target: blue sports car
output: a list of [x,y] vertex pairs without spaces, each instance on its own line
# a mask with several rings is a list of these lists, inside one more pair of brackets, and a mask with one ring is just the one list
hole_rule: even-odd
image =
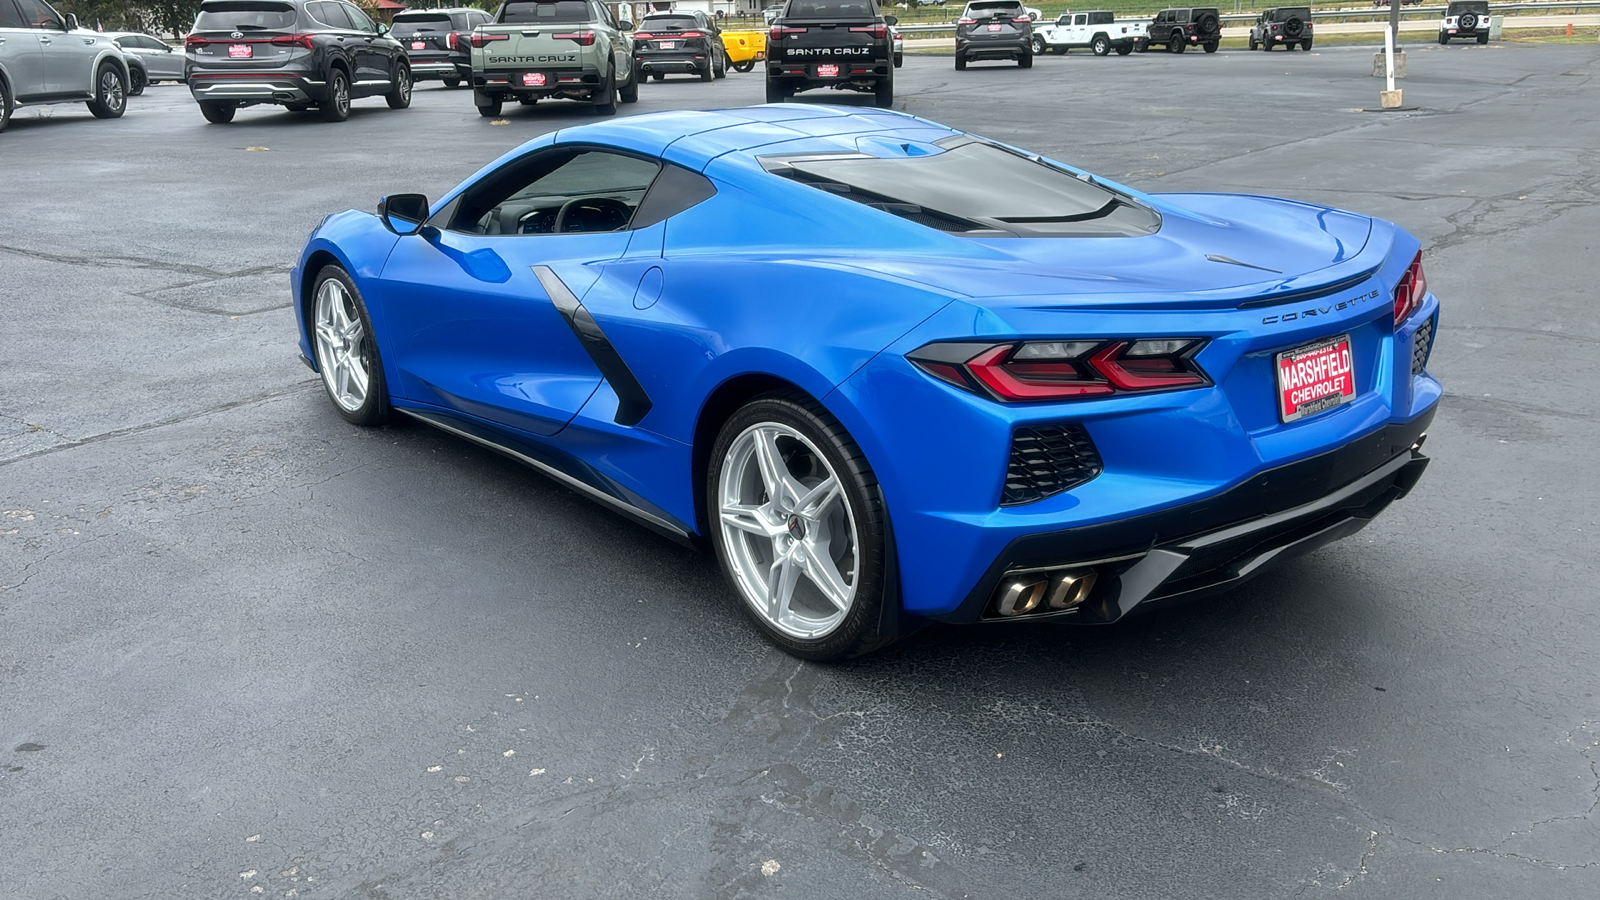
[[1418,240],[1390,222],[1304,203],[1238,194],[1144,194],[1032,153],[889,110],[782,104],[734,110],[663,112],[556,131],[509,152],[434,203],[417,194],[387,196],[373,213],[332,214],[314,231],[292,275],[302,353],[344,419],[368,426],[400,413],[507,454],[675,539],[713,548],[742,606],[771,641],[801,657],[832,660],[867,652],[930,622],[1115,621],[1135,608],[1233,586],[1268,564],[1354,533],[1416,483],[1428,461],[1419,451],[1442,389],[1426,370],[1440,307],[1425,285]]

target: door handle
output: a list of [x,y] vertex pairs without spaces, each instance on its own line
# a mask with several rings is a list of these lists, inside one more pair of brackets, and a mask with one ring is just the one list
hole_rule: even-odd
[[39,42],[47,44],[52,43],[51,39],[44,36],[39,36]]

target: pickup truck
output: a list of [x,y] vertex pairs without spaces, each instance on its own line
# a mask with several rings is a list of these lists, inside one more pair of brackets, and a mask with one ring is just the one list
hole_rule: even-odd
[[782,103],[801,91],[824,88],[871,92],[875,106],[886,109],[892,105],[894,90],[893,42],[890,29],[898,23],[895,16],[882,14],[876,0],[789,0],[780,14],[771,21],[767,45],[766,102]]
[[617,102],[637,102],[638,78],[634,63],[632,39],[625,33],[633,28],[632,22],[618,21],[607,6],[597,0],[507,0],[492,23],[478,26],[470,36],[474,101],[481,116],[500,116],[504,100],[513,99],[528,106],[544,98],[573,99],[589,103],[599,115],[615,115]]
[[1097,56],[1106,56],[1114,50],[1119,55],[1127,55],[1132,52],[1138,40],[1146,34],[1147,23],[1141,22],[1116,22],[1111,11],[1094,11],[1083,13],[1074,13],[1069,11],[1058,18],[1054,24],[1035,27],[1033,34],[1033,47],[1035,54],[1042,54],[1048,51],[1061,54],[1071,49],[1089,48]]

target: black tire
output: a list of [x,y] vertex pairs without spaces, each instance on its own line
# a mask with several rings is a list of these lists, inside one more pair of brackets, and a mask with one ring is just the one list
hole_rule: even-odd
[[456,89],[461,85],[462,79],[458,77],[448,77],[442,79],[443,85],[448,89]]
[[885,109],[892,108],[894,100],[894,77],[891,70],[891,74],[877,81],[874,88],[874,106]]
[[1048,47],[1041,35],[1036,34],[1032,36],[1030,43],[1035,54],[1043,54],[1048,51]]
[[411,102],[413,84],[409,67],[402,65],[395,71],[395,77],[392,82],[392,90],[384,96],[389,108],[398,110],[408,108]]
[[0,76],[0,132],[4,131],[10,121],[13,109],[13,100],[10,86],[4,78]]
[[141,96],[149,83],[146,74],[143,70],[136,68],[130,66],[128,96]]
[[717,60],[713,67],[713,74],[714,78],[721,79],[726,77],[727,71],[726,59],[722,56],[718,56]]
[[[753,70],[755,66],[755,60],[748,60],[731,64],[734,70],[741,73],[747,73]],[[659,81],[661,76],[656,76]]]
[[[308,300],[307,325],[325,392],[336,410],[344,419],[356,425],[369,426],[382,424],[390,418],[391,407],[378,346],[364,301],[349,274],[340,266],[331,263],[319,271],[314,282],[312,294]],[[362,403],[351,410],[336,399],[329,363],[316,333],[317,307],[325,282],[338,281],[350,303],[345,306],[347,312],[352,306],[362,330],[357,349],[360,361],[368,376],[368,383]]]
[[1050,51],[1058,55],[1067,55],[1069,52],[1069,48],[1063,45],[1058,45],[1050,48]]
[[896,53],[894,56],[893,65],[895,68],[899,68],[903,66],[903,53]]
[[120,118],[126,110],[127,90],[126,75],[115,65],[107,61],[101,65],[96,74],[94,99],[85,103],[95,118],[106,119]]
[[1216,14],[1208,12],[1202,14],[1198,19],[1196,23],[1198,30],[1201,35],[1212,35],[1220,33],[1220,20]]
[[492,99],[482,93],[474,92],[474,102],[480,116],[493,118],[501,116],[503,108],[503,98],[497,97]]
[[1208,42],[1203,44],[1202,43],[1202,48],[1205,53],[1215,53],[1219,48],[1219,42]]
[[1448,45],[1449,37],[1444,31],[1440,31],[1438,37],[1438,43],[1441,45]]
[[1461,30],[1471,32],[1476,28],[1478,21],[1475,14],[1469,12],[1461,15],[1459,19],[1459,26]]
[[1480,45],[1487,45],[1490,36],[1486,33],[1477,34],[1477,43]]
[[1252,33],[1248,40],[1248,48],[1251,52],[1260,49],[1260,43]]
[[637,103],[639,82],[643,74],[637,64],[633,70],[628,84],[619,89],[619,101],[624,104]]
[[960,71],[966,68],[967,61],[965,55],[961,51],[957,51],[954,60],[954,66],[955,70]]
[[1136,41],[1133,48],[1134,52],[1140,53],[1144,53],[1148,51],[1150,44],[1148,40],[1143,40],[1141,41]]
[[1130,44],[1124,43],[1118,45],[1115,49],[1116,55],[1123,56],[1129,55],[1133,51],[1133,47]]
[[660,82],[664,81],[665,73],[655,73],[651,76],[655,81]]
[[1307,39],[1301,42],[1301,49],[1305,52],[1311,52],[1313,45],[1313,39]]
[[765,86],[767,103],[783,103],[792,97],[792,90],[786,83],[776,82],[769,78]]
[[1292,42],[1284,42],[1284,48],[1286,52],[1292,52],[1295,48],[1296,44]]
[[1285,35],[1289,38],[1293,39],[1298,37],[1303,30],[1304,24],[1300,18],[1296,17],[1290,17],[1284,24],[1283,30]]
[[342,122],[349,118],[350,110],[350,79],[342,68],[332,68],[328,73],[325,87],[326,95],[320,106],[321,116],[325,122]]
[[890,640],[879,633],[888,569],[888,514],[877,479],[859,447],[844,428],[825,409],[805,395],[787,392],[758,397],[734,413],[721,429],[711,451],[706,480],[707,511],[714,521],[721,515],[720,481],[731,448],[748,429],[765,423],[781,426],[802,435],[817,452],[790,438],[779,438],[794,448],[782,459],[790,468],[789,477],[806,484],[792,469],[797,464],[817,470],[823,462],[837,478],[844,506],[854,527],[852,565],[856,569],[850,606],[834,627],[816,637],[798,637],[781,631],[754,609],[755,600],[741,587],[722,526],[708,527],[720,566],[740,606],[769,641],[791,654],[812,661],[834,661],[858,656],[885,645]]
[[233,120],[238,108],[235,103],[228,101],[202,101],[198,104],[203,115],[208,122],[214,124],[227,124]]
[[614,71],[608,71],[605,81],[595,93],[591,102],[595,115],[603,117],[616,115],[617,109],[617,89]]
[[699,75],[701,82],[709,82],[714,79],[713,64],[709,59],[700,71]]
[[1104,57],[1109,55],[1111,48],[1109,40],[1105,35],[1096,35],[1092,41],[1091,48],[1093,55],[1100,57]]
[[1169,39],[1167,48],[1169,52],[1181,54],[1186,51],[1186,38],[1176,34]]
[[1021,55],[1018,60],[1019,68],[1026,69],[1031,68],[1033,63],[1033,54],[1030,48]]

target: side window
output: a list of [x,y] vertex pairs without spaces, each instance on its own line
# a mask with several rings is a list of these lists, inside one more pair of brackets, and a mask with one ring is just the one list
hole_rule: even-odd
[[37,0],[18,0],[25,27],[58,30],[64,29],[64,22],[58,14],[47,5]]
[[306,5],[306,9],[313,19],[326,27],[341,30],[349,30],[351,26],[341,7],[330,0],[322,0],[322,2],[314,2]]
[[10,0],[0,0],[0,28],[23,28],[27,27],[18,10]]
[[1075,16],[1074,25],[1083,25],[1087,23],[1087,16],[1083,14],[1079,14]]
[[1190,16],[1188,10],[1178,11],[1176,21],[1181,24],[1189,22]]
[[347,15],[355,30],[370,33],[376,33],[377,29],[375,23],[360,9],[347,3],[338,3]]
[[490,235],[536,235],[626,231],[661,168],[659,162],[602,150],[564,148],[539,152],[507,164],[464,194],[448,227],[453,231]]

